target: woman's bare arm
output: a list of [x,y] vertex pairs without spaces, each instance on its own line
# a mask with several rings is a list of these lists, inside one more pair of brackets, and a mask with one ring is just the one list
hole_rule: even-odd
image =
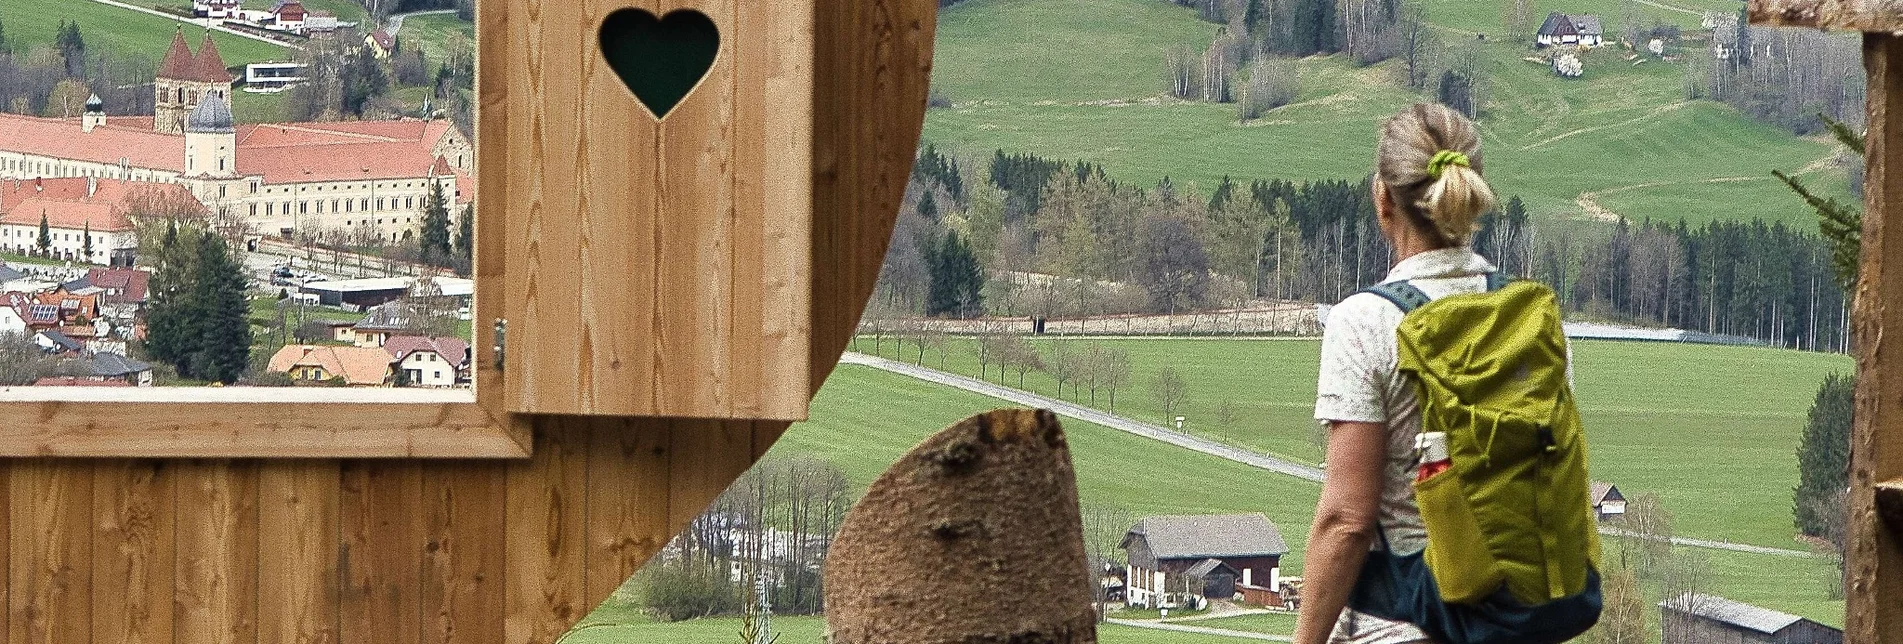
[[1374,539],[1388,438],[1385,424],[1362,422],[1334,422],[1331,429],[1326,461],[1327,473],[1305,555],[1299,619],[1294,640],[1297,644],[1324,644],[1330,635]]

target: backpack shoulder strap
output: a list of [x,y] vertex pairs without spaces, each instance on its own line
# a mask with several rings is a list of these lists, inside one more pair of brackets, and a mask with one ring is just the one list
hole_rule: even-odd
[[1491,292],[1499,290],[1515,280],[1515,279],[1504,272],[1495,270],[1497,271],[1486,273],[1487,282],[1486,287],[1487,292]]
[[1373,285],[1359,290],[1355,293],[1369,293],[1382,297],[1397,306],[1404,315],[1410,313],[1421,306],[1429,302],[1430,298],[1422,291],[1405,280]]

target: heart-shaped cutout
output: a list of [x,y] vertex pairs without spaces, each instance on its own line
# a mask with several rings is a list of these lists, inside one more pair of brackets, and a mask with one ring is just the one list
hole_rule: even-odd
[[599,34],[600,48],[609,66],[656,119],[665,118],[702,80],[714,64],[719,49],[720,33],[714,21],[703,13],[690,9],[675,10],[660,18],[648,11],[636,8],[623,8],[610,13],[603,21]]

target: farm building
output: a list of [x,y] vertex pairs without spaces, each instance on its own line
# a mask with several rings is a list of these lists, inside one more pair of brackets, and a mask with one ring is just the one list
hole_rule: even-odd
[[1591,482],[1591,501],[1596,517],[1600,520],[1622,516],[1625,512],[1626,500],[1616,486],[1602,482]]
[[1663,644],[1841,644],[1844,640],[1842,631],[1811,620],[1706,594],[1687,592],[1660,603],[1660,625]]
[[1535,42],[1537,46],[1574,46],[1595,47],[1603,44],[1603,29],[1602,22],[1597,16],[1587,15],[1571,16],[1557,12],[1549,14],[1536,33]]
[[1288,552],[1287,546],[1277,527],[1260,513],[1221,515],[1172,515],[1143,518],[1128,530],[1119,547],[1125,551],[1127,563],[1125,601],[1133,606],[1164,607],[1201,603],[1202,599],[1231,599],[1241,587],[1245,593],[1249,587],[1278,588],[1279,558]]

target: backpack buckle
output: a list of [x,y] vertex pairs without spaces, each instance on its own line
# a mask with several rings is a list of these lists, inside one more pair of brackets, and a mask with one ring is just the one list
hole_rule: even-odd
[[1545,452],[1550,453],[1557,451],[1558,447],[1555,436],[1551,427],[1542,426],[1538,430],[1538,439]]

